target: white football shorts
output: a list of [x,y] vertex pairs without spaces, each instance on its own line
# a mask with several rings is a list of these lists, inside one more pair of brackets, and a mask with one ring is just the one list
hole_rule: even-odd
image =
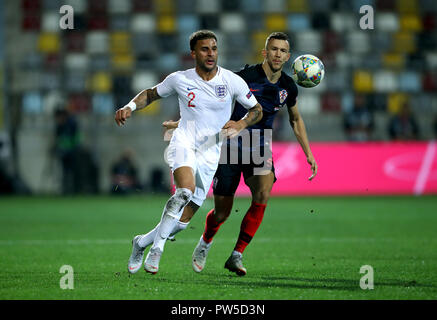
[[166,160],[173,173],[177,169],[184,166],[191,167],[195,178],[195,191],[191,200],[200,207],[203,203],[211,186],[214,175],[217,169],[220,155],[220,149],[211,148],[204,152],[197,151],[186,143],[177,139],[172,139],[166,151]]

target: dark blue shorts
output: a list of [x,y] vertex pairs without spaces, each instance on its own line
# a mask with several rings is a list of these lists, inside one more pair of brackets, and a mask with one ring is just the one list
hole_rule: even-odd
[[258,161],[254,162],[251,155],[249,164],[242,161],[242,152],[240,149],[238,163],[220,163],[214,176],[213,183],[213,191],[214,195],[230,196],[234,196],[240,182],[242,173],[245,180],[257,174],[257,170],[264,169],[262,170],[269,169],[274,173],[274,183],[277,179],[275,173],[274,164],[271,155],[266,157],[262,162]]

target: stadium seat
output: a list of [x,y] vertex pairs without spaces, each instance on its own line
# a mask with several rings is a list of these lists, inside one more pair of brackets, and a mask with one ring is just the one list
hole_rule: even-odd
[[[329,77],[328,74],[324,74],[328,78],[324,79],[324,83],[325,81],[327,86],[327,90],[331,92],[336,91],[341,92],[343,89],[348,87],[351,80],[349,75],[344,69],[338,68],[333,68],[329,73]],[[329,79],[335,79],[335,81],[329,81]]]
[[400,73],[399,78],[399,90],[402,91],[409,92],[413,93],[422,91],[422,86],[420,74],[416,72],[412,71],[405,71]]
[[309,12],[308,3],[306,0],[287,0],[287,8],[289,12],[296,13],[305,13]]
[[285,15],[281,14],[267,14],[265,18],[265,24],[267,31],[271,32],[278,31],[286,31],[287,29],[287,21]]
[[22,101],[22,107],[24,112],[26,113],[37,114],[42,113],[43,108],[42,97],[39,91],[31,91],[23,94]]
[[423,28],[422,23],[422,19],[419,15],[413,14],[403,14],[401,15],[400,16],[400,24],[401,30],[406,31],[420,32]]
[[422,86],[424,90],[424,91],[429,92],[434,92],[434,94],[437,90],[437,72],[433,71],[427,71],[429,72],[425,72],[422,79]]
[[309,16],[306,14],[289,14],[287,18],[287,29],[292,32],[297,33],[297,32],[309,30],[311,27],[311,22]]
[[260,0],[242,0],[240,4],[240,5],[242,12],[250,14],[259,13],[263,13],[264,5],[263,7],[264,1]]
[[403,54],[395,53],[386,53],[382,55],[382,64],[384,68],[389,69],[395,69],[399,70],[405,67],[405,57]]
[[122,71],[127,72],[125,71],[131,72],[133,69],[135,65],[135,60],[133,56],[129,53],[124,53],[120,54],[116,54],[112,56],[112,69],[116,71]]
[[322,99],[321,110],[323,112],[340,112],[341,110],[341,98],[340,93],[328,92],[323,94],[322,93],[321,101]]
[[221,3],[221,8],[223,12],[239,12],[240,10],[240,5],[241,1],[229,0],[222,0]]
[[322,44],[321,37],[320,33],[315,31],[305,31],[298,33],[295,37],[296,45],[295,50],[308,53],[315,55],[316,55],[320,52],[322,48]]
[[61,79],[61,75],[56,71],[45,71],[45,72],[41,74],[41,89],[44,91],[56,90],[61,89],[61,83],[62,83]]
[[129,14],[131,11],[132,4],[131,1],[125,1],[113,0],[109,0],[108,11],[109,13],[114,14]]
[[112,115],[114,111],[115,105],[115,101],[113,95],[109,93],[97,93],[92,95],[92,109],[95,114],[102,115]]
[[126,14],[115,14],[111,16],[109,28],[113,31],[121,31],[130,32],[131,24],[131,16]]
[[268,32],[263,31],[260,31],[252,33],[252,51],[258,55],[259,57],[259,52],[263,49],[265,45],[265,41],[269,34]]
[[[246,29],[251,31],[251,33],[257,32],[261,32],[265,30],[265,23],[263,15],[261,14],[254,13],[254,14],[247,15],[245,16],[246,24]],[[249,32],[248,37],[252,36]]]
[[167,34],[171,34],[176,32],[176,21],[174,16],[172,15],[164,14],[166,15],[159,15],[157,19],[157,31],[160,33]]
[[103,31],[91,31],[86,34],[86,49],[87,53],[92,54],[103,53],[107,53],[109,48],[108,33]]
[[21,0],[21,7],[24,12],[37,12],[41,10],[41,0]]
[[44,32],[48,32],[55,33],[60,31],[59,22],[60,17],[59,13],[55,11],[56,12],[47,12],[43,14],[42,19],[42,23],[41,30]]
[[378,93],[378,92],[383,93],[394,92],[398,90],[398,78],[394,72],[383,70],[379,70],[381,71],[376,71],[373,75],[373,85],[374,91]]
[[416,51],[417,49],[415,41],[415,35],[411,32],[401,32],[403,31],[393,34],[393,49],[395,52],[402,53],[411,53]]
[[387,96],[387,110],[390,114],[394,114],[398,113],[401,108],[405,103],[409,101],[409,95],[405,93],[401,93],[397,92],[395,93],[389,93]]
[[370,46],[370,36],[369,32],[362,30],[352,31],[348,33],[347,34],[344,39],[346,44],[346,48],[348,52],[354,53],[365,54],[369,52],[371,47]]
[[85,35],[83,32],[71,31],[72,32],[67,32],[65,36],[66,50],[69,52],[83,52],[85,48]]
[[396,10],[401,13],[418,13],[419,11],[419,5],[418,0],[397,0],[396,4],[397,6]]
[[151,14],[142,13],[140,14],[134,14],[131,21],[131,30],[136,33],[144,32],[147,33],[151,33],[155,32],[156,28],[156,20],[155,16]]
[[332,3],[332,1],[330,0],[310,0],[309,3],[309,7],[310,7],[312,12],[323,12],[327,13],[331,11]]
[[54,53],[59,51],[60,49],[60,39],[58,35],[54,33],[41,33],[38,40],[38,50],[44,53]]
[[186,14],[182,15],[177,16],[177,28],[180,33],[186,33],[190,34],[195,31],[199,30],[200,24],[198,16],[190,14]]
[[362,93],[367,93],[372,92],[374,87],[373,84],[372,74],[370,72],[362,70],[356,70],[353,74],[353,86],[356,91]]
[[149,53],[154,54],[157,50],[158,49],[156,45],[153,45],[157,43],[156,36],[154,33],[134,33],[133,36],[132,43],[133,45],[133,49],[136,54]]
[[58,71],[62,67],[63,57],[58,53],[49,53],[45,55],[44,68],[47,70],[54,70]]
[[395,11],[395,4],[397,0],[376,0],[376,6],[375,10],[378,12],[387,11],[387,12],[391,12]]
[[264,2],[264,8],[263,12],[270,13],[284,13],[286,10],[286,5],[285,0],[270,0]]
[[113,91],[117,94],[128,94],[132,91],[131,86],[132,80],[130,76],[124,75],[117,75],[112,78],[113,83],[112,85]]
[[219,14],[221,9],[220,0],[197,0],[197,3],[196,8],[198,13],[203,14]]
[[127,32],[119,31],[115,32],[110,33],[110,52],[113,54],[126,54],[131,52],[132,51],[131,38],[131,34]]
[[245,30],[245,22],[244,18],[241,14],[235,13],[224,13],[226,14],[221,14],[219,20],[219,27],[221,31],[226,33],[241,32]]
[[23,31],[39,31],[41,26],[41,18],[39,13],[29,12],[31,13],[24,13],[22,17],[21,27]]
[[375,28],[376,30],[380,30],[384,32],[397,32],[400,28],[399,17],[397,14],[393,13],[386,12],[382,12],[375,15]]
[[154,12],[160,15],[164,14],[165,15],[174,15],[175,13],[175,5],[173,0],[154,0]]
[[175,0],[175,5],[179,14],[195,14],[196,12],[196,8],[197,0]]
[[88,94],[82,93],[74,93],[76,94],[71,94],[68,99],[67,106],[68,110],[72,111],[74,113],[86,112],[90,111],[91,107],[90,98]]
[[331,30],[329,31],[330,30],[323,32],[322,36],[323,46],[323,53],[326,54],[334,53],[339,50],[343,50],[343,40],[341,34]]
[[102,15],[106,13],[107,13],[108,5],[108,0],[100,0],[96,1],[88,1],[88,6],[87,10],[89,13],[96,14],[96,16]]
[[90,61],[89,65],[90,67],[90,71],[104,70],[108,70],[109,69],[111,65],[109,56],[106,54],[91,54],[93,55],[89,55]]
[[204,15],[201,15],[200,18],[200,27],[201,29],[216,30],[219,28],[219,19],[218,15],[212,14],[208,14]]
[[108,72],[100,71],[91,75],[89,83],[89,88],[92,92],[101,93],[107,93],[111,91],[112,87],[112,80],[111,76]]
[[48,11],[55,11],[59,12],[60,4],[59,5],[59,0],[43,0],[42,5],[42,9],[47,12]]
[[333,12],[335,13],[331,13],[330,18],[331,19],[330,24],[333,30],[337,32],[347,32],[356,29],[357,21],[356,22],[356,17],[349,13]]
[[158,80],[157,76],[155,72],[145,71],[139,71],[135,72],[132,78],[132,91],[138,93],[145,89],[155,86],[158,82]]
[[[87,12],[88,6],[87,0],[63,0],[63,4],[69,5],[73,7],[75,15],[78,13],[81,14]],[[58,8],[59,6],[59,0],[58,2]]]
[[152,1],[136,0],[132,0],[133,4],[132,7],[132,12],[148,12],[152,13],[153,11],[153,3]]
[[318,94],[314,94],[303,92],[301,93],[303,94],[299,94],[299,105],[304,106],[306,107],[300,108],[300,112],[305,115],[306,114],[314,114],[312,115],[320,114],[321,110],[320,96]]
[[72,71],[68,73],[67,73],[65,77],[65,84],[67,91],[71,92],[75,92],[79,93],[80,92],[84,92],[86,89],[86,73],[84,72]]
[[314,13],[312,16],[312,20],[311,25],[312,23],[312,28],[316,30],[327,30],[331,29],[330,24],[330,17],[328,13],[320,12],[318,13]]
[[98,13],[94,13],[89,15],[88,20],[88,28],[90,31],[97,30],[107,30],[109,27],[109,23],[108,18],[106,14]]

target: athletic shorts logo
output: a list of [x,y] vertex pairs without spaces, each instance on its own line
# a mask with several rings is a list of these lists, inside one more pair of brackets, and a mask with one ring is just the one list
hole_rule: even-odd
[[279,93],[280,103],[282,104],[286,99],[288,95],[287,91],[285,90],[281,90]]
[[252,96],[253,95],[251,91],[248,91],[250,92],[246,95],[247,99],[250,99]]
[[219,85],[215,86],[215,93],[218,98],[224,98],[227,94],[227,86],[225,85]]

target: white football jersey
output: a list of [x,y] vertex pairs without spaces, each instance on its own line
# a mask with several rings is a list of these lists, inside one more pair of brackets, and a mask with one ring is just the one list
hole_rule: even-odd
[[183,143],[187,146],[196,150],[210,148],[217,150],[221,147],[222,139],[218,139],[219,134],[224,125],[230,119],[236,99],[243,107],[249,109],[255,106],[257,102],[246,83],[241,77],[229,70],[218,66],[217,74],[210,81],[205,81],[199,76],[194,68],[183,71],[178,71],[169,75],[160,83],[156,86],[158,95],[162,97],[166,97],[173,94],[178,94],[178,98],[180,111],[180,120],[178,128],[173,133],[172,140],[177,139],[179,143]]

